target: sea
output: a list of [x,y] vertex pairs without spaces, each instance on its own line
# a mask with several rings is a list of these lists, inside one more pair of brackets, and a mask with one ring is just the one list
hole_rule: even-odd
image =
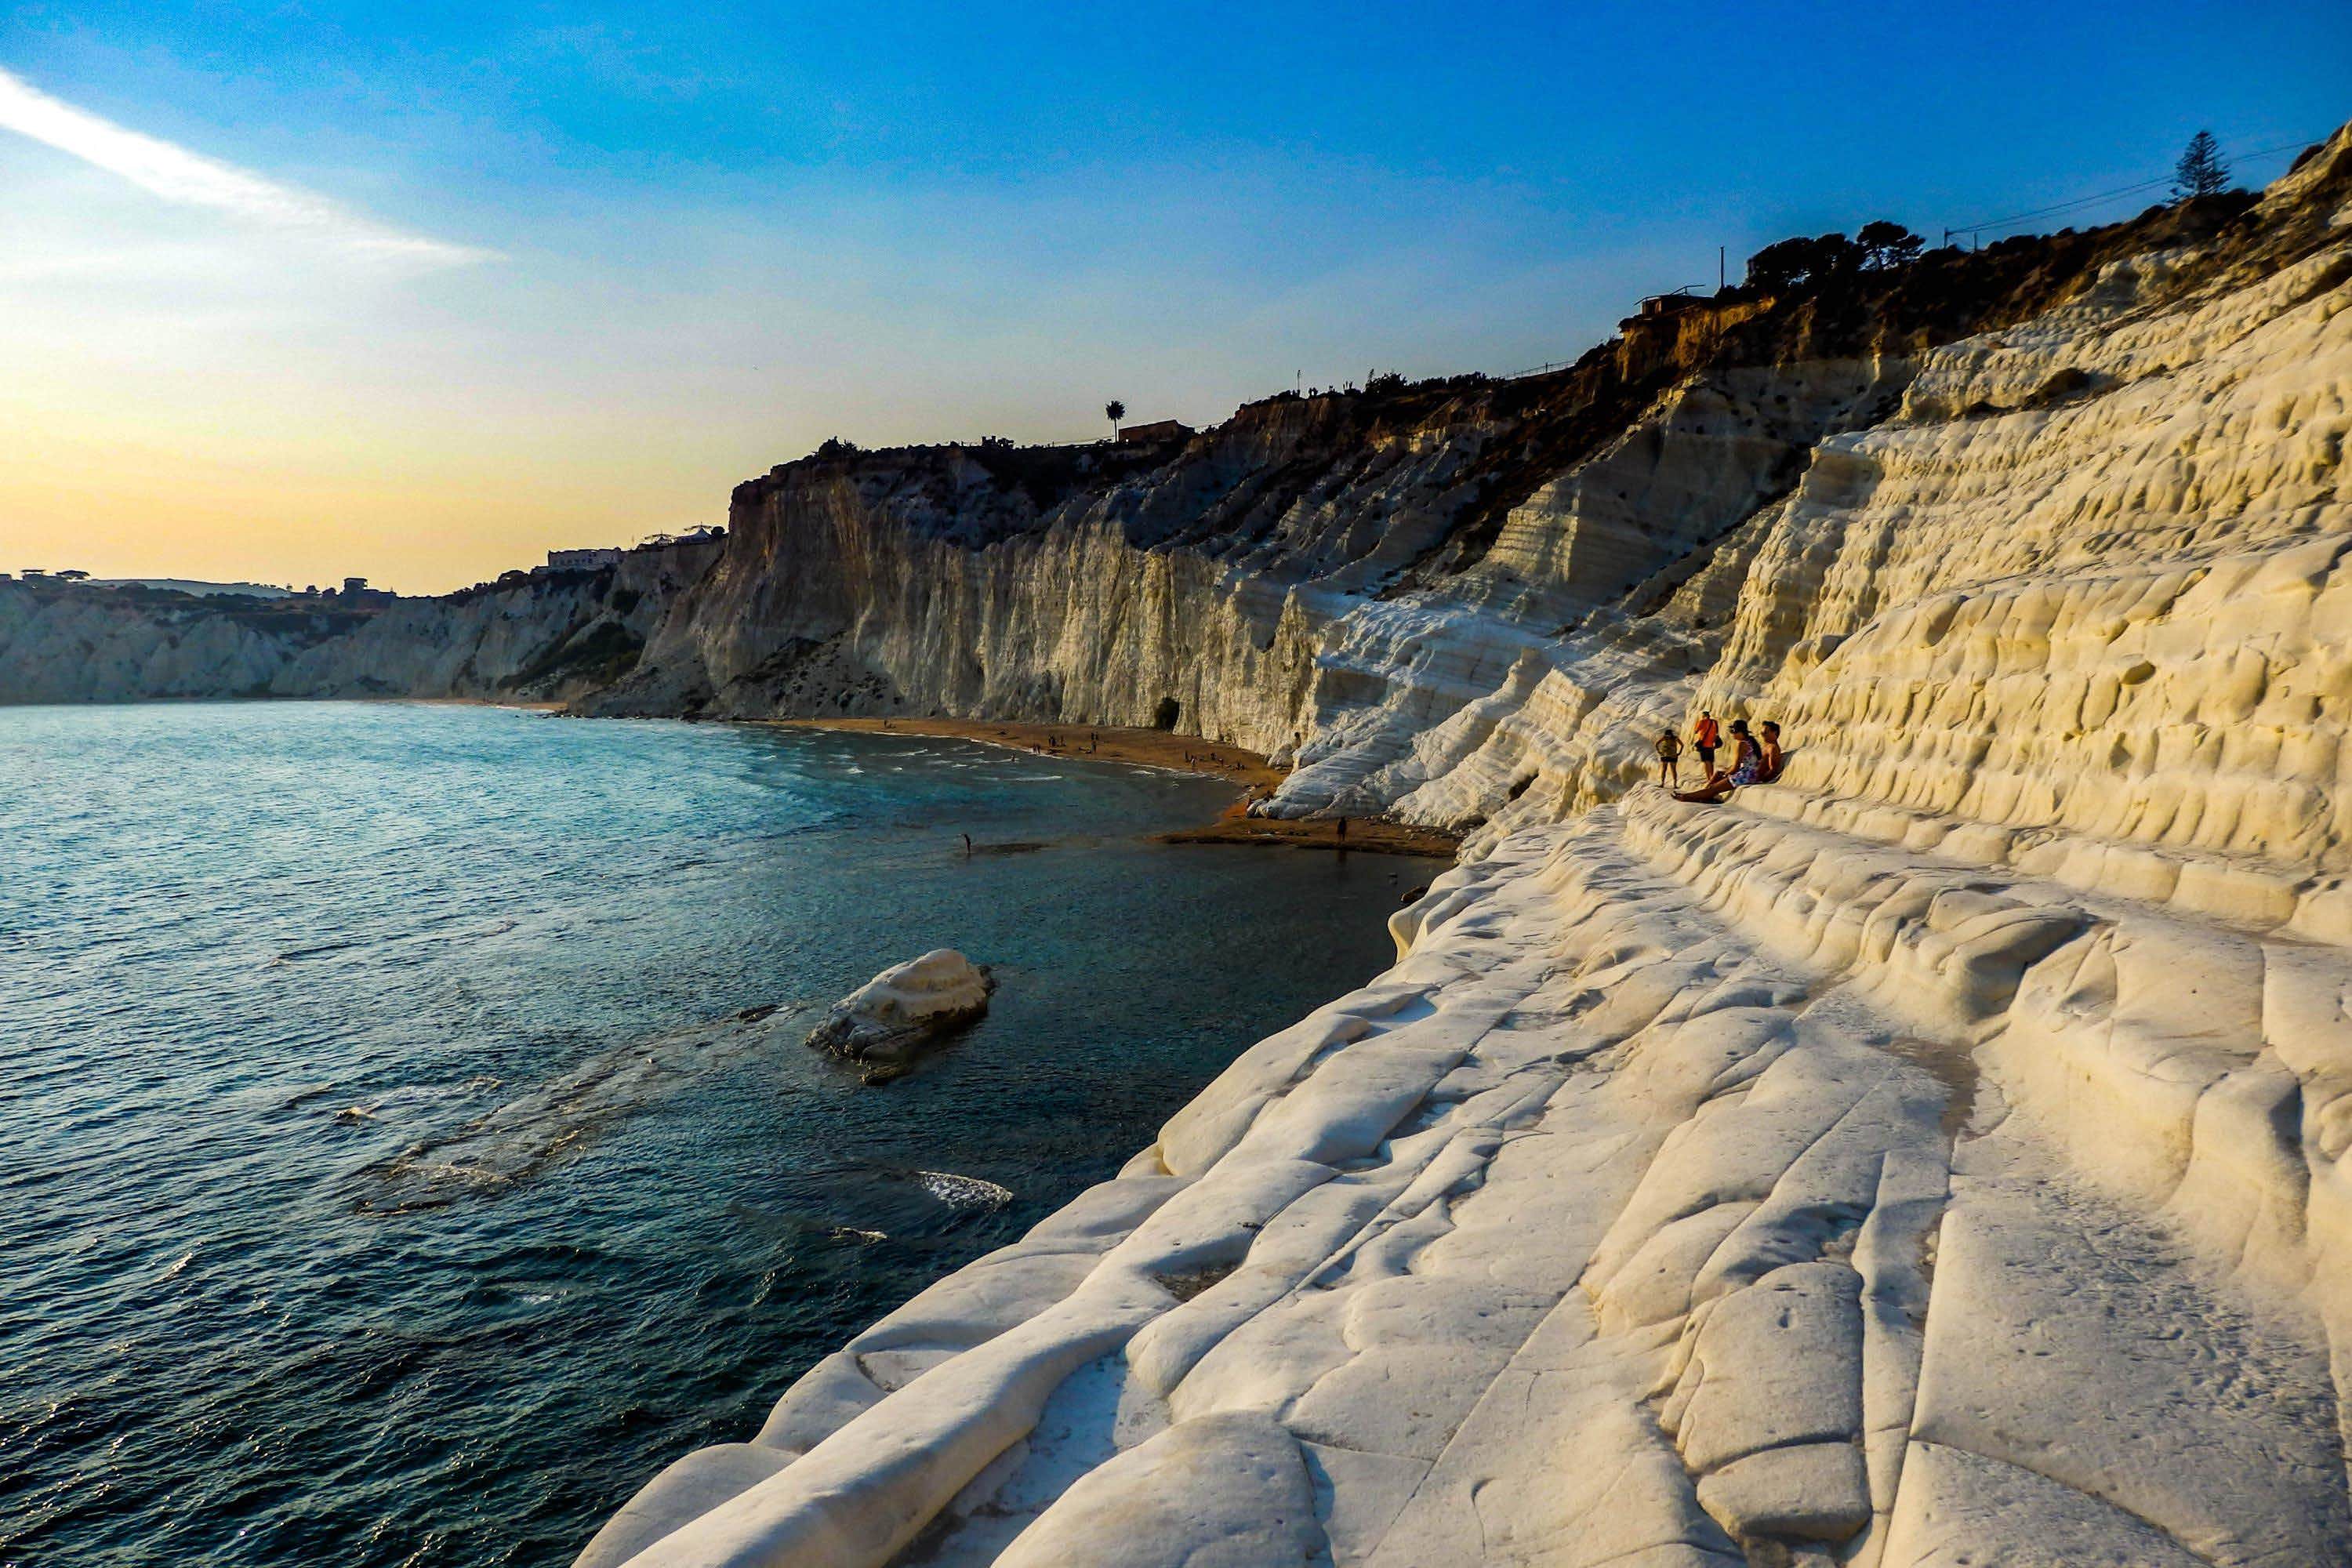
[[[562,1565],[657,1469],[698,1445],[747,1439],[799,1372],[936,1278],[1002,1244],[1119,1166],[1237,1052],[1391,963],[1385,915],[1440,867],[1413,858],[1151,842],[1215,816],[1232,794],[1213,780],[943,740],[751,726],[576,720],[499,707],[389,703],[226,703],[0,709],[0,1565]],[[874,1087],[802,1044],[824,1005],[892,963],[944,946],[991,965],[1001,984],[989,1016],[898,1081]]]

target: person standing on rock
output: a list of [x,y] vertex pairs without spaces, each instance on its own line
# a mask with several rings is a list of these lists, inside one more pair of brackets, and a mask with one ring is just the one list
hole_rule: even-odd
[[1720,743],[1720,728],[1711,712],[1703,711],[1695,728],[1694,747],[1699,758],[1703,776],[1711,777],[1715,771],[1715,757]]
[[1654,743],[1661,768],[1660,782],[1662,787],[1674,788],[1679,785],[1679,760],[1683,751],[1683,743],[1675,732],[1670,730],[1661,733]]
[[1745,721],[1735,721],[1732,726],[1735,746],[1734,763],[1728,771],[1710,771],[1705,782],[1692,791],[1674,791],[1675,800],[1699,804],[1718,804],[1740,787],[1759,782],[1762,766],[1762,751]]

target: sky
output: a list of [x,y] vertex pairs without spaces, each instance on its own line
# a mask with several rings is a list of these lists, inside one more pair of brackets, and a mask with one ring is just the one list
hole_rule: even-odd
[[[1927,236],[2158,176],[2200,127],[2242,156],[2327,134],[2352,111],[2352,6],[2317,4],[1641,5],[863,5],[93,3],[0,4],[0,566],[310,584],[357,574],[406,592],[440,592],[574,547],[723,521],[730,487],[837,435],[867,446],[1000,436],[1041,442],[1103,436],[1102,404],[1203,426],[1277,388],[1358,381],[1372,370],[1507,373],[1577,356],[1644,294],[1700,283],[1773,239],[1894,216]],[[2123,217],[2150,199],[2138,194],[2056,222]],[[2250,184],[2283,171],[2282,154],[2240,162]]]

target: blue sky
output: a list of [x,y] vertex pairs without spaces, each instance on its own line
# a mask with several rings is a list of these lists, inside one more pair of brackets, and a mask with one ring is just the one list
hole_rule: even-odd
[[2352,7],[2311,5],[1698,5],[1670,15],[1635,5],[1021,6],[30,5],[0,21],[0,68],[39,97],[29,113],[143,137],[131,161],[93,162],[87,138],[0,133],[0,353],[29,372],[0,393],[0,442],[40,456],[0,485],[0,542],[100,571],[316,578],[361,572],[420,590],[470,580],[542,550],[718,518],[730,485],[838,433],[867,444],[1000,433],[1034,440],[1093,436],[1103,400],[1202,423],[1291,381],[1521,367],[1580,353],[1643,292],[1714,279],[1715,254],[1889,215],[1927,232],[2155,175],[2200,126],[2246,150],[2324,133],[2352,111]]

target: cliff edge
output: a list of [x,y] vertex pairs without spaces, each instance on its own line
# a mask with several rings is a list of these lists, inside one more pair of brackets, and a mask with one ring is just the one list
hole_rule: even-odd
[[138,584],[84,584],[48,577],[0,581],[0,703],[81,703],[163,700],[413,698],[562,702],[598,692],[635,668],[649,635],[677,599],[709,571],[722,546],[716,541],[683,541],[624,552],[616,564],[585,570],[509,574],[501,580],[439,596],[198,594]]
[[[1475,828],[1464,861],[1395,920],[1396,967],[1245,1053],[1122,1171],[1011,1246],[937,1283],[800,1377],[750,1440],[689,1454],[652,1481],[582,1554],[582,1568],[810,1564],[1608,1564],[2300,1568],[2352,1555],[2341,1368],[2352,1326],[2352,134],[2338,133],[2262,197],[1942,262],[1857,300],[1734,300],[1626,337],[1546,387],[1474,383],[1260,405],[1156,462],[945,450],[813,458],[739,489],[727,556],[666,612],[635,670],[594,700],[611,710],[919,710],[1179,724],[1296,758],[1274,810],[1379,810]],[[1643,785],[1649,735],[1702,710],[1786,726],[1788,772],[1706,808]]]

